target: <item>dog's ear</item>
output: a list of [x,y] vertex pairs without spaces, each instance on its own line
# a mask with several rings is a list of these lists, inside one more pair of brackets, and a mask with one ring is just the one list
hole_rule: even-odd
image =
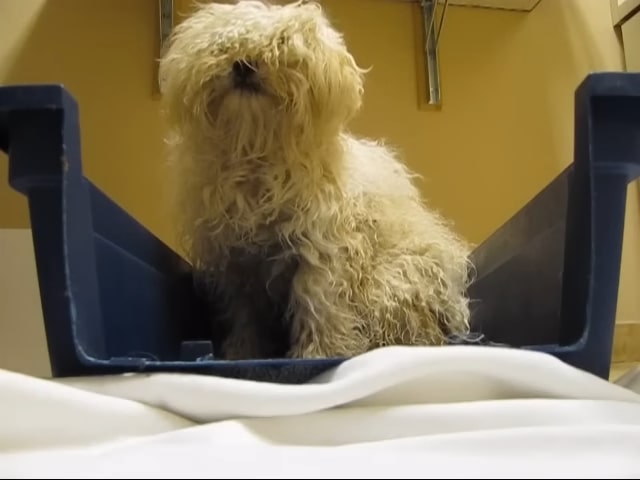
[[350,120],[359,110],[361,106],[364,89],[364,71],[358,66],[354,57],[345,49],[339,52],[333,60],[333,64],[330,68],[340,72],[340,75],[337,75],[329,80],[334,83],[332,91],[333,96],[337,97],[337,101],[342,104],[346,121]]
[[322,34],[326,45],[325,54],[319,53],[319,55],[324,57],[321,61],[323,65],[326,101],[328,105],[331,105],[338,111],[334,112],[346,122],[357,113],[360,108],[364,91],[364,77],[366,70],[360,68],[352,54],[349,50],[342,34],[332,28],[327,18]]

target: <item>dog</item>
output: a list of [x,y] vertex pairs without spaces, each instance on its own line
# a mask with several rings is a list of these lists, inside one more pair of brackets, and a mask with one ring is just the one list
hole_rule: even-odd
[[319,4],[306,0],[276,6],[259,1],[240,1],[232,4],[206,3],[175,27],[159,66],[168,155],[176,181],[175,203],[180,245],[212,309],[212,336],[218,358],[233,359],[350,357],[387,345],[443,345],[449,335],[464,335],[469,329],[469,303],[466,292],[470,277],[469,246],[441,215],[426,205],[414,183],[415,174],[404,165],[398,153],[380,141],[357,137],[348,131],[347,124],[361,108],[365,70],[358,65]]

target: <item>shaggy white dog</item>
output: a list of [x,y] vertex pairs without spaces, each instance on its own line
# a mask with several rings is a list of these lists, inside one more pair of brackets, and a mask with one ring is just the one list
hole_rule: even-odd
[[345,127],[361,105],[364,72],[349,53],[341,35],[333,29],[318,4],[303,2],[277,6],[255,1],[241,1],[233,5],[207,3],[177,26],[159,68],[169,133],[167,141],[178,184],[178,215],[182,246],[213,306],[213,338],[219,340],[217,356],[228,359],[288,357],[298,358],[352,356],[376,347],[394,344],[442,345],[447,335],[467,333],[469,313],[466,289],[469,279],[468,248],[439,215],[424,205],[410,173],[391,150],[376,142],[354,138]]

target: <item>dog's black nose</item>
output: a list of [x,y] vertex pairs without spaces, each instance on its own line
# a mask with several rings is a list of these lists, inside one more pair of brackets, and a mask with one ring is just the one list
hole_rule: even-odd
[[235,61],[232,66],[232,70],[234,79],[237,83],[245,83],[252,80],[252,78],[255,74],[256,70],[254,65],[249,62],[245,61]]

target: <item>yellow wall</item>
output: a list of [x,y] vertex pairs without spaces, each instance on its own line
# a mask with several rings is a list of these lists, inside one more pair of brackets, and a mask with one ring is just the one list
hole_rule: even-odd
[[[418,110],[415,16],[419,11],[416,5],[395,0],[324,0],[324,4],[337,26],[344,31],[349,45],[361,65],[374,67],[368,78],[364,109],[353,125],[357,133],[386,138],[405,153],[409,165],[426,177],[422,186],[429,201],[457,222],[458,229],[472,241],[478,243],[549,181],[572,159],[574,89],[589,71],[623,69],[623,52],[611,26],[608,0],[543,0],[533,12],[525,13],[450,7],[441,39],[441,60],[444,106],[440,112]],[[165,210],[165,177],[162,168],[161,127],[152,93],[153,67],[157,35],[156,0],[0,0],[0,83],[63,82],[80,102],[85,172],[92,180],[171,245],[171,228]],[[638,200],[635,188],[630,193],[619,318],[629,320],[640,318],[640,299],[632,288],[640,277]],[[6,164],[0,167],[0,227],[29,225],[25,201],[6,187]]]
[[[161,130],[156,101],[152,98],[153,59],[156,54],[156,0],[0,0],[0,83],[64,83],[79,101],[85,173],[98,185],[161,236],[168,236],[168,226],[163,209],[164,186]],[[21,196],[8,189],[6,163],[3,157],[0,161],[0,226],[28,226],[26,203]]]

